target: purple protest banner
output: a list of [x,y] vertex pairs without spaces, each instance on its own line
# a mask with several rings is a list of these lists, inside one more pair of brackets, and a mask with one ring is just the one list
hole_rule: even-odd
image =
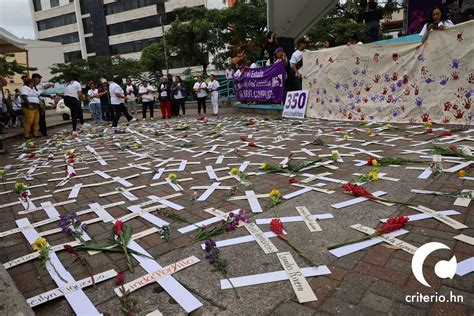
[[250,69],[245,70],[239,77],[234,77],[234,86],[236,98],[238,101],[245,102],[266,102],[279,103],[285,100],[284,78],[285,70],[285,64],[282,62],[276,62],[275,64],[263,67]]

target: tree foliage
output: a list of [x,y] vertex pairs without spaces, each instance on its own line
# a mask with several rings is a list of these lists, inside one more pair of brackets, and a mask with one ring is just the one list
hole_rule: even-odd
[[16,74],[25,74],[29,70],[36,70],[36,68],[29,68],[18,63],[16,59],[14,59],[15,55],[10,53],[6,53],[4,54],[0,54],[0,76],[6,77],[10,77]]
[[66,80],[68,74],[73,72],[78,73],[82,82],[97,81],[100,77],[104,77],[110,79],[116,76],[119,76],[123,78],[138,76],[142,71],[142,70],[138,61],[117,56],[109,57],[111,56],[95,56],[90,58],[87,60],[81,59],[73,61],[69,63],[62,63],[54,64],[51,68],[51,73],[55,76],[50,80],[55,81],[59,81]]
[[[367,1],[359,1],[355,3],[347,0],[344,4],[338,3],[327,15],[314,25],[308,33],[310,43],[313,47],[331,38],[335,40],[336,45],[340,45],[345,44],[348,36],[352,34],[356,34],[360,40],[364,42],[367,40],[367,36],[365,32],[364,15],[367,3]],[[401,7],[397,1],[388,0],[383,7],[379,7],[382,12],[383,19],[390,20],[393,12],[399,10]]]
[[[160,78],[163,74],[162,70],[166,68],[166,62],[164,53],[164,49],[163,40],[158,43],[154,43],[147,46],[142,50],[141,56],[139,61],[141,69],[143,70],[143,73],[137,76],[140,81],[147,80],[154,85],[158,83]],[[167,53],[170,57],[170,51],[168,48]]]

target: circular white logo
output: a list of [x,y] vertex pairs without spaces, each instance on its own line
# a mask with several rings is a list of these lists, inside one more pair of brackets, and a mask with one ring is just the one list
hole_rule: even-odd
[[[412,270],[415,277],[420,283],[428,287],[431,287],[425,279],[423,273],[423,266],[424,262],[428,255],[437,250],[442,249],[451,249],[444,244],[437,242],[430,242],[420,247],[415,253],[412,259]],[[434,271],[436,275],[440,278],[453,278],[456,272],[457,266],[457,261],[454,255],[449,261],[443,260],[436,263]]]

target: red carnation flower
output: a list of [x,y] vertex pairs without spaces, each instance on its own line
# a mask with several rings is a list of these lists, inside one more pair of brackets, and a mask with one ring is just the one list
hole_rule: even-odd
[[379,234],[386,234],[400,229],[408,222],[409,218],[404,216],[400,216],[400,217],[391,218],[386,221],[383,225],[382,228],[378,229],[377,232]]
[[271,231],[273,232],[279,237],[286,240],[286,238],[283,231],[283,225],[279,218],[278,220],[277,218],[271,220],[270,227]]
[[368,166],[372,166],[373,165],[373,161],[376,160],[374,157],[370,157],[369,159],[368,157],[367,164]]
[[290,179],[289,177],[289,183],[298,183],[298,181],[295,177],[291,177]]
[[453,144],[449,146],[450,150],[454,152],[457,152],[457,146]]
[[343,184],[342,187],[344,190],[345,191],[357,197],[364,197],[374,199],[378,198],[373,195],[373,194],[366,190],[361,186],[354,184],[346,183],[348,184]]
[[426,131],[426,133],[432,133],[433,132],[432,128],[427,128]]
[[123,222],[119,220],[117,220],[114,225],[114,232],[116,235],[120,235],[123,231]]
[[257,145],[253,142],[248,142],[248,146],[253,147],[257,147]]
[[248,141],[248,136],[240,136],[240,139],[243,141]]
[[124,284],[125,283],[124,279],[124,275],[122,271],[121,271],[117,273],[117,278],[116,276],[115,284],[116,286],[120,286]]
[[451,136],[453,135],[451,131],[446,131],[442,133],[441,133],[439,137],[444,137]]

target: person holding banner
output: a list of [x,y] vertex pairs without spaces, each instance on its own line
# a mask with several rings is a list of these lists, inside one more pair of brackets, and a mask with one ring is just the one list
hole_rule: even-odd
[[198,110],[198,114],[201,114],[201,107],[203,110],[204,115],[206,112],[206,104],[207,90],[207,86],[205,82],[203,80],[202,76],[197,76],[197,82],[194,84],[193,89],[196,93],[197,98]]
[[215,75],[211,74],[210,77],[210,81],[208,84],[208,90],[210,93],[211,102],[213,111],[213,115],[216,116],[218,115],[218,88],[220,87],[219,83],[216,79]]
[[420,34],[423,43],[428,37],[429,33],[435,30],[443,30],[450,27],[454,25],[452,21],[448,19],[446,14],[442,6],[436,5],[431,11],[431,15],[428,22],[424,26]]

